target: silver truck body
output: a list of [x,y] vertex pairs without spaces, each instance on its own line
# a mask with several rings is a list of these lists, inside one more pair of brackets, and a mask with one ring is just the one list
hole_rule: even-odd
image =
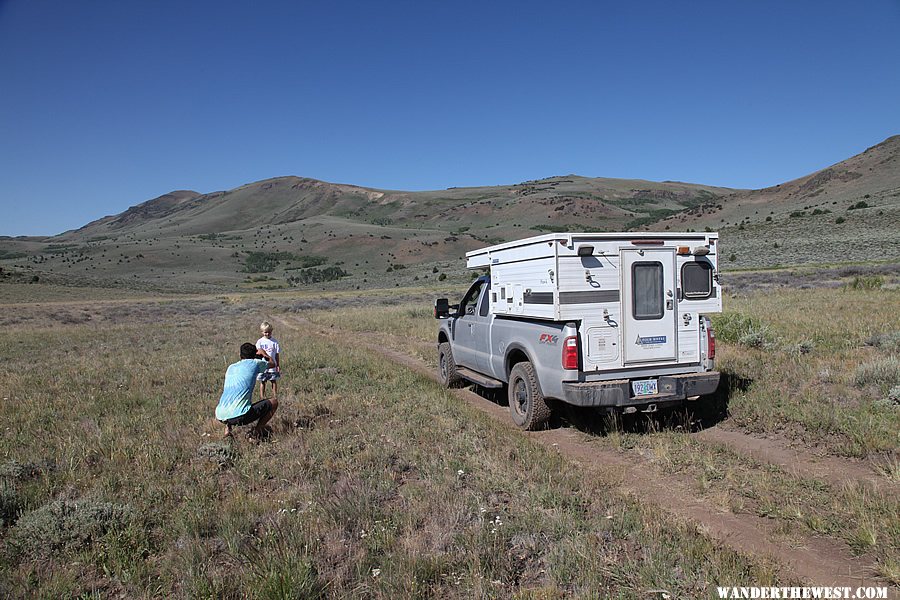
[[508,383],[512,368],[521,361],[531,362],[542,397],[581,406],[649,410],[715,391],[719,376],[713,369],[714,338],[705,315],[721,311],[721,293],[716,272],[718,235],[714,233],[547,234],[467,253],[468,268],[490,270],[490,275],[477,278],[455,312],[440,319],[438,344],[448,344],[460,376],[480,384],[498,386]]

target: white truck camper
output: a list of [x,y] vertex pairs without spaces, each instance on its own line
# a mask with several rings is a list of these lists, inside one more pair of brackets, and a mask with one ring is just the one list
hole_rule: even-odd
[[466,254],[469,269],[489,269],[491,275],[478,278],[458,305],[450,306],[445,298],[435,302],[435,316],[441,320],[438,335],[440,376],[447,386],[465,380],[489,387],[508,386],[511,416],[520,427],[534,429],[550,416],[551,399],[577,405],[629,412],[648,412],[714,392],[720,375],[714,371],[715,341],[707,314],[721,312],[721,293],[717,272],[717,233],[572,233],[543,235],[472,251]]

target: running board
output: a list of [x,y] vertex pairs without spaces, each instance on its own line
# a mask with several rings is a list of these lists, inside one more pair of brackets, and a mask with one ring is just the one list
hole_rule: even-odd
[[472,382],[485,388],[502,388],[505,384],[501,381],[481,374],[464,367],[457,367],[457,374],[462,377]]

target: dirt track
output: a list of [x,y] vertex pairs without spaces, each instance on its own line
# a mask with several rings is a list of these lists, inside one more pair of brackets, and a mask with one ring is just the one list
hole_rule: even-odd
[[[569,428],[558,428],[524,434],[577,462],[586,469],[597,469],[617,476],[620,490],[642,502],[654,505],[684,522],[694,524],[701,532],[725,545],[745,554],[772,558],[784,568],[784,575],[818,586],[862,586],[885,585],[873,576],[873,563],[864,557],[854,557],[843,541],[819,536],[797,536],[789,543],[776,539],[776,522],[754,515],[729,513],[692,493],[687,477],[669,474],[661,476],[638,455],[599,447],[580,431]],[[712,428],[696,434],[702,440],[726,445],[757,460],[777,465],[792,473],[823,479],[833,484],[855,481],[892,489],[896,486],[879,477],[864,465],[835,457],[819,457],[803,450],[789,448],[780,442],[753,437],[739,432]],[[368,349],[437,382],[435,371],[421,361],[371,341],[377,338],[354,332],[353,336]],[[454,389],[455,395],[485,413],[512,427],[507,409],[467,389]],[[332,328],[322,328],[302,318],[289,317],[277,319],[283,326],[327,337],[343,336],[349,333]]]

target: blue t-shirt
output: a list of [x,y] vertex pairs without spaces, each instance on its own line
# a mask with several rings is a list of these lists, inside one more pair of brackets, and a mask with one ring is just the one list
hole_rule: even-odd
[[223,421],[244,415],[251,408],[253,391],[256,383],[256,378],[259,373],[265,372],[269,365],[268,360],[244,359],[236,363],[231,364],[226,371],[223,393],[216,408],[215,414],[218,420]]

